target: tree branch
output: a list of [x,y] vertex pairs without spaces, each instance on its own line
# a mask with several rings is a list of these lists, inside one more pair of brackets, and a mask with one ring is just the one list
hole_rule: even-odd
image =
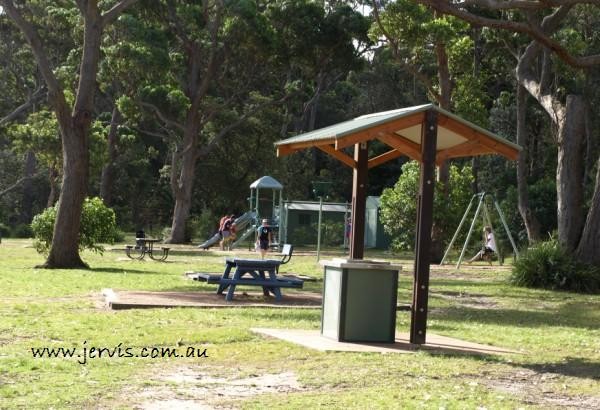
[[44,87],[41,87],[36,90],[26,102],[22,104],[7,115],[1,118],[0,119],[0,126],[12,121],[16,118],[22,113],[28,110],[32,106],[44,98],[46,94]]
[[156,113],[159,118],[165,125],[173,127],[181,131],[185,129],[183,125],[173,120],[167,118],[158,107],[153,104],[145,102],[140,102],[140,106],[148,108],[151,109]]
[[512,9],[527,10],[538,10],[550,7],[558,7],[566,5],[587,4],[600,5],[600,0],[545,0],[541,1],[529,0],[507,0],[503,1],[493,0],[463,0],[465,1],[453,3],[457,6],[455,7],[464,8],[470,6],[484,7],[491,10],[508,10]]
[[0,198],[16,189],[21,185],[28,180],[33,179],[40,175],[42,173],[40,172],[37,173],[33,175],[23,177],[18,180],[12,185],[0,191]]
[[65,121],[71,116],[67,109],[68,106],[65,98],[63,89],[53,72],[47,55],[42,44],[41,38],[31,23],[24,19],[22,15],[15,6],[12,0],[0,0],[0,5],[2,5],[6,13],[22,32],[26,38],[32,50],[41,74],[47,86],[51,104],[53,104],[58,116]]
[[[545,33],[542,28],[519,22],[502,20],[484,17],[465,11],[458,6],[447,1],[431,0],[415,0],[419,3],[427,5],[445,14],[451,15],[473,24],[525,34],[552,50],[559,58],[569,65],[576,68],[588,68],[596,65],[600,65],[600,54],[580,57],[574,56],[564,47],[558,42]],[[471,0],[470,5],[475,5],[483,7],[488,0]],[[573,4],[582,2],[566,1],[560,8],[571,8]]]
[[112,23],[122,14],[125,9],[138,1],[139,0],[122,0],[107,11],[102,15],[102,28],[104,28],[108,25]]

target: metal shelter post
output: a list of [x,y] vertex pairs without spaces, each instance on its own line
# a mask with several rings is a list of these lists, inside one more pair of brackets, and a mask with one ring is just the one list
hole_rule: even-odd
[[420,188],[417,214],[416,251],[413,288],[413,299],[411,317],[410,342],[416,344],[425,344],[426,336],[428,301],[431,248],[431,236],[433,208],[433,199],[435,184],[435,167],[437,139],[437,112],[429,109],[425,114],[421,138],[421,155],[422,159],[420,175]]
[[350,250],[350,259],[363,259],[364,253],[365,212],[366,210],[366,198],[368,174],[368,142],[355,143],[354,150],[354,159],[356,162],[356,167],[353,171],[352,217],[352,226]]

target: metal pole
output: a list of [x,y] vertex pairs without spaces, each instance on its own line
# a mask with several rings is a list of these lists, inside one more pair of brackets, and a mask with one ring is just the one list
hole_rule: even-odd
[[319,261],[320,257],[320,256],[321,233],[322,213],[323,198],[321,195],[319,198],[320,200],[319,205],[318,226],[317,250],[317,261]]
[[512,246],[515,254],[515,259],[518,258],[519,254],[515,243],[509,230],[503,214],[498,204],[494,197],[494,204],[507,235]]
[[460,222],[458,227],[451,240],[439,265],[443,265],[445,260],[457,237],[472,207],[474,199],[479,195],[476,194],[474,195],[473,195],[467,208]]
[[459,269],[466,250],[468,244],[476,221],[479,215],[483,201],[484,196],[482,195],[481,197],[477,208],[471,224],[469,230],[468,234],[461,252],[458,262],[455,269]]

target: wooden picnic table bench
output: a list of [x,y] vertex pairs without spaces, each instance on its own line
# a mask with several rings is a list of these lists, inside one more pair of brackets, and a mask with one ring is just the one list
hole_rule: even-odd
[[[227,294],[225,300],[232,301],[235,291],[237,285],[250,286],[258,286],[262,287],[264,296],[268,296],[272,292],[275,296],[276,300],[281,300],[282,296],[281,291],[281,287],[299,288],[303,288],[303,280],[295,278],[282,277],[278,277],[278,272],[279,266],[288,262],[291,258],[293,247],[287,243],[283,248],[282,253],[283,257],[281,260],[269,259],[255,259],[227,258],[225,261],[225,268],[222,275],[203,274],[203,273],[198,274],[198,278],[205,280],[209,283],[218,284],[217,294],[222,294],[227,288]],[[235,268],[233,275],[231,272]]]

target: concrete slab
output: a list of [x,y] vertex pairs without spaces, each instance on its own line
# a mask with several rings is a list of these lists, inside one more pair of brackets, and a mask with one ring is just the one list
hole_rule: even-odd
[[193,291],[171,292],[123,291],[103,288],[102,293],[105,298],[106,305],[113,310],[149,308],[168,308],[183,307],[206,308],[221,308],[244,307],[313,309],[321,307],[321,294],[310,292],[295,293],[290,291],[285,292],[281,301],[276,301],[273,296],[265,296],[260,292],[236,292],[234,300],[230,302],[225,301],[225,295],[217,295],[216,291],[210,292]]
[[283,340],[321,351],[362,352],[393,353],[411,353],[421,350],[425,350],[433,353],[489,355],[494,354],[516,354],[523,353],[498,347],[474,343],[428,333],[426,345],[417,345],[409,343],[409,333],[397,333],[395,343],[355,343],[341,342],[321,336],[320,330],[279,329],[251,328],[252,332]]

